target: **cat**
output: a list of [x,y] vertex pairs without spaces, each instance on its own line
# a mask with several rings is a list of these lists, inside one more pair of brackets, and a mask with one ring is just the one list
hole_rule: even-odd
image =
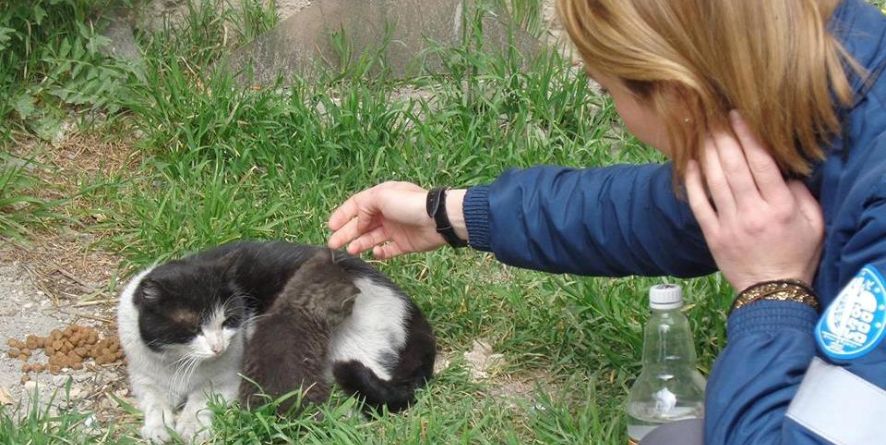
[[233,400],[236,396],[240,381],[239,370],[247,336],[243,328],[248,315],[246,297],[224,280],[233,258],[212,262],[194,261],[175,261],[148,269],[135,276],[122,292],[118,309],[118,334],[127,359],[131,388],[144,414],[144,424],[141,430],[142,437],[152,442],[165,442],[171,440],[167,428],[172,428],[185,439],[205,439],[207,434],[199,432],[211,423],[211,415],[206,408],[210,394],[218,394],[224,401]]
[[[351,275],[335,262],[330,250],[318,250],[313,256],[302,264],[289,280],[268,311],[254,322],[254,331],[249,340],[242,372],[246,380],[241,382],[239,399],[244,406],[251,407],[288,395],[277,407],[278,414],[292,413],[296,400],[301,402],[299,408],[307,403],[319,404],[328,399],[331,388],[324,375],[330,338],[336,327],[351,314],[356,296],[361,291],[353,284]],[[300,389],[303,394],[291,394]],[[271,399],[259,395],[258,390]]]
[[[167,426],[187,440],[207,438],[212,415],[205,407],[211,394],[227,403],[238,399],[241,368],[256,322],[269,312],[289,281],[309,258],[324,248],[277,241],[241,241],[220,246],[177,260],[151,267],[135,276],[121,294],[118,312],[119,335],[127,358],[133,392],[145,416],[142,436],[155,443],[169,440]],[[402,410],[414,401],[415,390],[431,379],[436,351],[435,336],[424,315],[405,293],[383,274],[358,258],[336,251],[333,261],[350,276],[352,284],[359,292],[353,302],[352,313],[331,331],[323,373],[323,384],[336,383],[346,392],[363,400],[367,409]]]

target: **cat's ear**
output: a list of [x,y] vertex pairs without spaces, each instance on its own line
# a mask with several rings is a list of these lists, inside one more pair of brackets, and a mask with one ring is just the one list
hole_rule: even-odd
[[142,281],[136,290],[133,300],[136,306],[142,306],[153,301],[159,300],[163,292],[162,286],[157,281],[147,278]]
[[303,266],[322,268],[326,268],[333,263],[333,250],[326,248],[320,248],[309,257],[305,262]]
[[341,317],[346,317],[351,315],[356,298],[360,295],[360,290],[349,281],[344,283],[337,283],[332,288],[333,295],[325,300],[327,307],[327,311],[332,314],[335,314]]
[[313,282],[319,279],[323,279],[328,275],[321,273],[325,271],[328,273],[333,267],[331,249],[323,248],[310,253],[306,257],[301,263],[296,271],[293,275],[291,280],[294,281],[304,280],[308,282]]
[[341,308],[341,312],[346,315],[350,315],[352,313],[354,304],[357,297],[360,295],[359,290],[355,288],[356,292],[349,296],[345,298],[342,302]]
[[218,264],[222,271],[222,276],[228,279],[234,279],[238,272],[239,259],[240,255],[238,251],[233,251],[221,257]]

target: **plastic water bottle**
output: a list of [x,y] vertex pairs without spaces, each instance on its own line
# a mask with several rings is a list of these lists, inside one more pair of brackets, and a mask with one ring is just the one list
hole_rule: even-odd
[[641,373],[632,386],[627,404],[629,444],[638,444],[643,437],[661,424],[680,420],[703,417],[705,379],[696,368],[697,357],[688,320],[681,310],[683,303],[681,288],[676,285],[664,284],[653,286],[649,291],[649,303],[652,314],[644,329],[643,367]]

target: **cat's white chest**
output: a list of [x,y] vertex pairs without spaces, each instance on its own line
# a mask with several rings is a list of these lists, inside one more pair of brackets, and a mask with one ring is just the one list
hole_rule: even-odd
[[216,359],[206,360],[196,363],[185,361],[172,361],[163,359],[159,354],[144,350],[135,352],[131,358],[128,354],[130,377],[133,389],[138,392],[140,387],[149,390],[160,391],[167,394],[168,399],[177,405],[193,392],[215,389],[223,385],[229,385],[233,382],[238,382],[238,373],[243,354],[242,343],[234,344],[221,356]]

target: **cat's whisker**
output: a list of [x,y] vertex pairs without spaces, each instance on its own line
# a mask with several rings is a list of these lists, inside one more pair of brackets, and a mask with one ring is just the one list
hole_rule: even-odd
[[191,381],[194,374],[201,363],[203,358],[198,357],[194,357],[190,365],[186,370],[184,383],[186,383]]
[[272,314],[267,314],[255,315],[250,317],[246,319],[243,323],[243,327],[247,327],[253,325],[260,320],[260,319],[265,318],[271,315]]
[[186,354],[182,356],[174,362],[174,365],[178,365],[187,361],[190,357],[188,354]]
[[232,303],[235,300],[236,296],[234,294],[233,298],[227,299],[222,303],[221,308],[221,312],[224,314],[228,314],[230,307]]
[[182,357],[180,365],[176,369],[173,377],[174,383],[177,386],[186,387],[186,385],[200,361],[200,358],[190,353]]
[[171,381],[173,388],[178,387],[179,380],[180,374],[183,369],[188,363],[188,356],[183,356],[174,362],[173,366],[175,366],[172,377]]
[[182,383],[186,383],[190,381],[194,373],[199,365],[201,361],[199,357],[194,356],[190,362],[183,375],[183,379]]
[[270,314],[262,314],[260,315],[255,315],[246,320],[248,321],[246,322],[254,322],[260,320],[260,319],[268,317]]

